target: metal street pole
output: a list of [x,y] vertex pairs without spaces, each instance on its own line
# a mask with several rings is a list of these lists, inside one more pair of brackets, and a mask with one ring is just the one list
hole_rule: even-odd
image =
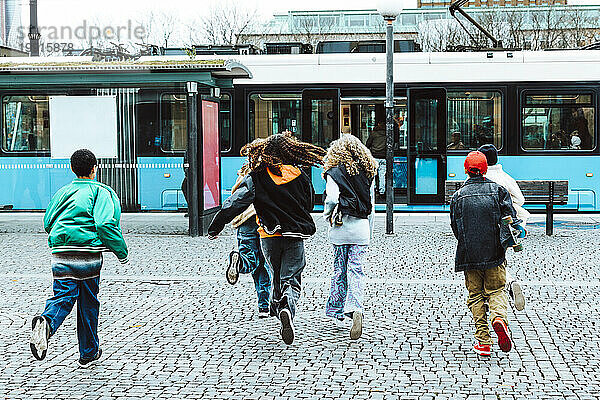
[[187,114],[188,120],[188,144],[187,148],[188,162],[189,163],[187,180],[188,188],[188,204],[189,226],[189,236],[196,237],[200,235],[199,224],[199,207],[198,168],[199,161],[198,158],[198,137],[197,114],[198,98],[197,82],[187,82],[188,97],[187,106],[188,110]]
[[394,94],[393,71],[393,23],[395,18],[387,17],[386,20],[386,85],[386,176],[385,188],[386,192],[386,234],[393,234],[394,228],[393,218],[394,196],[393,180],[394,144],[394,120],[393,116],[394,108]]
[[39,32],[38,26],[37,15],[37,0],[30,0],[30,26],[28,36],[30,40],[30,56],[35,57],[39,56],[39,43],[41,36]]

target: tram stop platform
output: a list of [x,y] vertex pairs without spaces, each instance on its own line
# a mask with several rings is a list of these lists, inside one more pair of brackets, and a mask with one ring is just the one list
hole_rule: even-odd
[[474,326],[466,302],[463,274],[453,273],[455,243],[447,214],[395,214],[395,235],[384,235],[384,214],[376,214],[376,228],[365,271],[368,278],[363,338],[351,342],[347,328],[337,326],[324,315],[334,256],[326,234],[326,223],[315,213],[319,232],[306,243],[307,266],[303,277],[303,291],[296,320],[296,341],[288,347],[279,339],[277,319],[258,320],[253,281],[246,275],[233,287],[226,282],[224,272],[228,253],[235,248],[234,232],[229,226],[217,240],[186,237],[187,221],[182,214],[124,214],[122,225],[130,250],[130,265],[120,265],[113,255],[106,254],[101,279],[99,336],[104,353],[101,362],[89,370],[77,369],[76,312],[72,313],[51,341],[48,356],[43,362],[33,360],[28,342],[32,316],[40,313],[51,292],[50,256],[41,222],[42,214],[0,213],[0,385],[0,398],[5,399],[249,399],[559,399],[597,399],[600,392],[599,324],[600,306],[600,214],[556,214],[555,234],[545,236],[544,215],[534,215],[522,253],[507,252],[509,268],[523,283],[526,299],[525,311],[508,310],[514,350],[504,354],[495,346],[490,358],[480,358],[472,351]]

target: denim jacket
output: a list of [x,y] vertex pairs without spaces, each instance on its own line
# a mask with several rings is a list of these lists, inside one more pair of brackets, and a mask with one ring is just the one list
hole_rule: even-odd
[[501,218],[510,215],[517,222],[510,195],[505,188],[482,176],[477,176],[467,180],[464,185],[453,196],[450,203],[450,210],[451,226],[454,234],[458,241],[455,262],[455,272],[477,269],[481,270],[496,267],[505,262],[505,251],[510,235],[509,229],[501,224]]

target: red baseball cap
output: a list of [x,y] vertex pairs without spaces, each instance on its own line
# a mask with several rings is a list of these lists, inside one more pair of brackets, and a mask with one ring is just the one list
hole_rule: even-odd
[[486,174],[488,167],[487,160],[485,156],[482,152],[478,151],[471,151],[467,156],[464,163],[465,170],[468,172]]

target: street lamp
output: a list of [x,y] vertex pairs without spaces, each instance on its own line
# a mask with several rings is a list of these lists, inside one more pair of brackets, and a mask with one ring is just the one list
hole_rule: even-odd
[[377,9],[386,22],[386,101],[385,105],[386,109],[386,178],[385,186],[386,194],[386,234],[393,234],[393,218],[394,196],[393,180],[394,122],[393,116],[394,108],[393,60],[394,49],[393,48],[393,22],[402,10],[401,0],[377,0]]

